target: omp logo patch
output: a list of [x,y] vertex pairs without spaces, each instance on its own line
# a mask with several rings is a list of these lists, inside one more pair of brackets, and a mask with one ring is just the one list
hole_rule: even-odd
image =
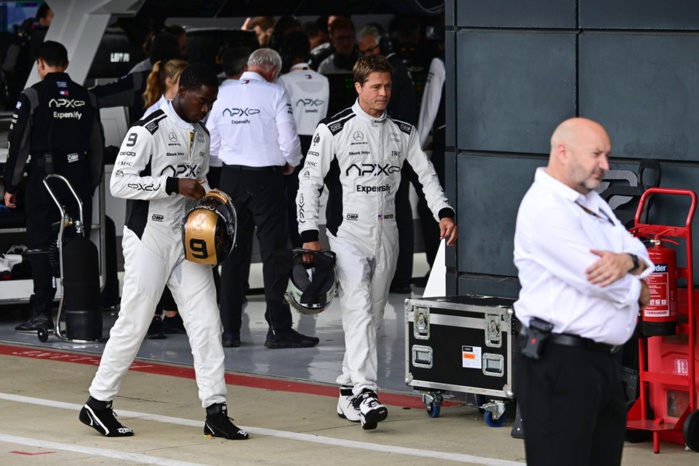
[[164,216],[160,214],[152,214],[151,220],[154,221],[159,222],[163,222],[164,218]]

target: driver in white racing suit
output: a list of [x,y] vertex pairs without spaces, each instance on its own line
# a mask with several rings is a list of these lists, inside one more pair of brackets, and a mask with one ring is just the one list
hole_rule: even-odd
[[134,431],[120,424],[112,411],[112,401],[118,392],[122,379],[135,359],[165,285],[169,287],[177,304],[189,338],[202,407],[206,408],[205,435],[233,439],[246,439],[248,434],[234,425],[227,416],[224,354],[221,342],[221,326],[211,266],[185,260],[181,226],[183,216],[209,188],[205,178],[208,170],[210,140],[208,132],[201,122],[210,110],[218,95],[218,82],[214,69],[202,64],[192,64],[183,71],[176,97],[156,111],[130,128],[121,146],[110,183],[112,195],[128,199],[123,239],[125,270],[120,313],[112,329],[97,371],[89,390],[90,396],[80,413],[79,419],[105,436],[119,437],[132,436]]
[[351,421],[360,421],[364,430],[373,429],[387,417],[387,409],[377,400],[377,330],[381,323],[398,255],[398,234],[395,218],[395,198],[401,177],[401,167],[408,162],[417,174],[431,211],[439,221],[441,238],[447,238],[447,245],[453,245],[458,237],[454,210],[449,206],[432,165],[420,146],[417,131],[412,125],[392,119],[384,112],[390,98],[392,67],[385,58],[377,55],[369,55],[358,59],[353,71],[358,99],[353,106],[321,122],[317,128],[303,168],[299,175],[299,191],[297,197],[299,230],[305,249],[322,250],[319,240],[319,197],[324,185],[328,187],[327,230],[330,249],[336,253],[336,268],[346,347],[341,374],[336,381],[341,385],[337,414]]

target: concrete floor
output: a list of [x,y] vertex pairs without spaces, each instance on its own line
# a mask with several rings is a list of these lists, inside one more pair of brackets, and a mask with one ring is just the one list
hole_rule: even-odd
[[[77,418],[104,344],[82,344],[61,342],[53,336],[44,344],[33,335],[14,333],[13,328],[23,317],[17,308],[0,307],[0,465],[121,465],[144,464],[177,465],[269,464],[278,465],[432,464],[514,465],[525,463],[523,442],[510,436],[512,420],[499,429],[487,426],[477,408],[458,403],[443,406],[439,418],[429,418],[417,393],[405,385],[404,295],[391,295],[381,339],[380,370],[381,401],[389,407],[389,417],[374,431],[363,431],[360,426],[339,418],[335,412],[337,388],[333,382],[338,373],[344,349],[339,310],[332,307],[315,318],[295,318],[299,330],[322,338],[317,348],[290,350],[269,350],[263,346],[266,329],[262,297],[252,296],[247,307],[242,347],[226,349],[230,415],[252,435],[248,441],[231,441],[205,438],[202,433],[204,413],[198,400],[186,335],[170,335],[164,340],[144,340],[138,359],[124,381],[114,405],[122,423],[136,430],[135,437],[119,439],[105,438],[80,423]],[[699,455],[678,444],[662,444],[659,456],[652,453],[652,443],[625,444],[623,464],[630,466],[662,465],[671,466],[699,464]],[[105,312],[105,335],[114,316]],[[422,290],[414,289],[413,296],[420,296]]]

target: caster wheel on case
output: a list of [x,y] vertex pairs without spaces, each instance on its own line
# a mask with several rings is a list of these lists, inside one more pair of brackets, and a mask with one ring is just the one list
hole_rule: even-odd
[[503,425],[506,419],[506,415],[504,414],[497,419],[493,418],[493,413],[489,411],[486,411],[484,415],[485,422],[490,426],[493,427],[499,427]]
[[439,417],[441,409],[441,405],[433,402],[431,403],[427,403],[426,406],[426,410],[430,418],[435,418]]
[[48,339],[49,335],[48,330],[44,327],[42,327],[38,329],[37,333],[38,339],[42,342],[46,342]]

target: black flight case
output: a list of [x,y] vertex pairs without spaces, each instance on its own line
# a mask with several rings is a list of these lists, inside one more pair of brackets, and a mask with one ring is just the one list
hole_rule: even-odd
[[513,369],[512,365],[517,332],[513,310],[513,299],[469,295],[465,296],[430,298],[414,298],[405,300],[406,384],[423,393],[422,397],[430,417],[438,417],[444,396],[464,400],[469,404],[478,406],[483,413],[487,424],[493,426],[504,424],[506,403],[514,399]]

